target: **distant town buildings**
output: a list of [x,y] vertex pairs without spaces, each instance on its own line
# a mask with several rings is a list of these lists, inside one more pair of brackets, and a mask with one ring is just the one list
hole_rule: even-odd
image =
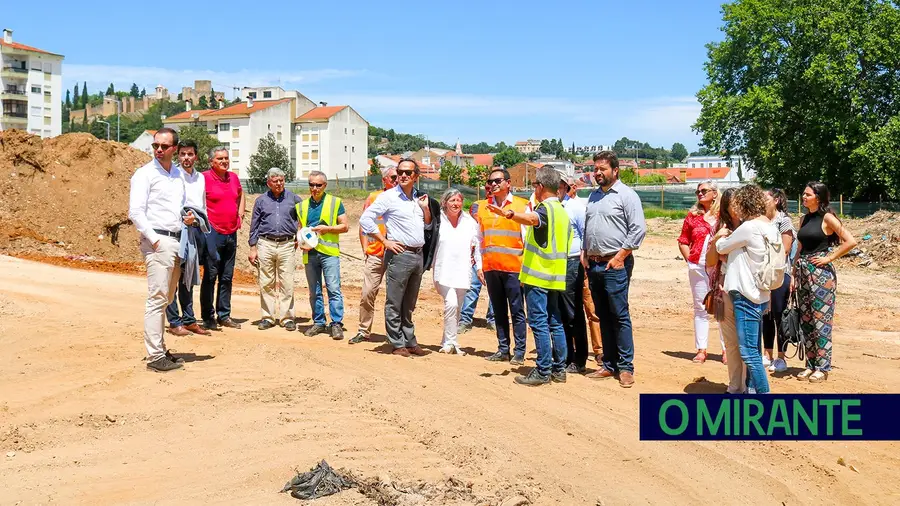
[[[181,92],[182,100],[191,102],[195,106],[197,106],[201,97],[205,97],[210,108],[215,108],[217,103],[225,101],[224,92],[213,90],[211,81],[207,80],[194,80],[194,87],[183,87]],[[210,100],[211,93],[215,100]]]
[[60,135],[62,127],[62,62],[65,56],[29,46],[13,41],[12,30],[4,28],[0,45],[0,114],[0,130],[17,128],[45,138]]
[[517,141],[514,146],[520,153],[527,154],[540,152],[541,140],[529,139],[525,141]]
[[587,145],[575,148],[576,153],[588,155],[592,155],[598,153],[602,151],[611,151],[614,147],[607,145],[592,145],[588,146]]

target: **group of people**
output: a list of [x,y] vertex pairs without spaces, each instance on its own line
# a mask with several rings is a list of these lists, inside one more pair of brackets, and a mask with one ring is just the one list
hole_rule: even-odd
[[[365,258],[358,330],[351,345],[370,340],[378,291],[385,284],[385,333],[393,354],[407,357],[427,354],[418,343],[413,316],[424,271],[432,270],[434,288],[444,301],[444,328],[440,352],[464,354],[457,336],[470,329],[482,285],[489,294],[488,321],[497,334],[497,350],[486,359],[524,366],[527,322],[536,340],[537,368],[515,378],[519,384],[534,385],[566,381],[566,373],[584,373],[589,353],[587,333],[590,327],[592,350],[602,368],[588,376],[596,379],[617,378],[624,388],[634,385],[634,347],[628,303],[628,289],[634,262],[632,251],[638,248],[646,232],[639,197],[618,179],[618,159],[612,151],[594,156],[595,178],[599,186],[585,203],[575,196],[575,184],[548,165],[537,170],[532,200],[512,196],[508,171],[492,170],[485,187],[488,197],[463,210],[463,195],[451,188],[439,200],[417,191],[418,163],[408,158],[382,171],[383,189],[370,195],[359,220],[359,239]],[[245,199],[238,177],[229,170],[228,149],[219,146],[209,151],[210,171],[196,171],[197,145],[189,140],[179,142],[177,131],[164,127],[153,136],[154,159],[136,171],[131,182],[129,216],[140,234],[149,283],[143,331],[149,369],[162,372],[182,368],[183,361],[167,351],[164,332],[180,336],[241,327],[231,316],[231,293],[239,231],[246,216]],[[304,333],[310,336],[322,333],[343,340],[344,299],[340,279],[340,234],[348,232],[348,218],[341,199],[327,192],[327,175],[316,170],[309,174],[310,197],[304,199],[285,189],[285,173],[274,167],[267,174],[268,191],[256,198],[251,217],[248,260],[258,269],[261,310],[259,330],[280,326],[289,331],[297,329],[294,311],[294,276],[299,245],[309,289],[312,324]],[[193,287],[200,284],[201,319],[197,321],[193,311]],[[297,240],[298,230],[311,230],[318,239],[312,244]],[[326,314],[323,292],[327,292],[329,323]]]
[[[795,229],[787,210],[785,191],[775,188],[766,191],[753,184],[721,191],[710,180],[699,184],[696,190],[697,201],[688,214],[677,242],[682,255],[688,265],[688,276],[694,307],[695,363],[706,362],[709,337],[709,318],[718,320],[723,363],[728,367],[728,393],[769,393],[768,373],[787,372],[788,341],[783,332],[782,320],[790,299],[794,298],[799,311],[799,328],[805,343],[805,368],[796,375],[797,379],[818,383],[826,380],[831,369],[832,333],[836,288],[836,275],[833,262],[853,249],[857,242],[829,206],[829,189],[821,182],[809,182],[800,198],[807,212],[802,218],[799,230]],[[773,260],[774,251],[784,258]],[[772,266],[784,266],[783,272]]]

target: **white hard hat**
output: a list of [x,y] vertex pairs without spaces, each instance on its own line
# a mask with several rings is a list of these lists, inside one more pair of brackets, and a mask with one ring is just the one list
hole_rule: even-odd
[[313,249],[317,246],[318,242],[318,236],[316,232],[312,231],[310,227],[306,227],[298,230],[297,238],[299,245],[302,249],[309,250]]

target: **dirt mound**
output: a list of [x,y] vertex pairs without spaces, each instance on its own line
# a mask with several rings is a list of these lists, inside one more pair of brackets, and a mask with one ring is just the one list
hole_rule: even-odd
[[137,234],[127,217],[128,207],[129,180],[135,169],[149,161],[149,155],[122,144],[100,140],[86,133],[69,134],[45,140],[18,130],[0,131],[0,251],[7,253],[38,251],[47,255],[100,257],[109,261],[140,261]]
[[877,269],[881,267],[900,267],[900,213],[884,211],[879,211],[870,216],[862,219],[849,219],[844,222],[858,242],[858,247],[851,253],[856,253],[854,263],[861,266]]

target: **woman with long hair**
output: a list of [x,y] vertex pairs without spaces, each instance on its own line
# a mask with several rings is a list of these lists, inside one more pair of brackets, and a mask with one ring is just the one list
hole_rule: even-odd
[[740,188],[735,195],[734,204],[743,221],[732,234],[726,229],[719,230],[713,240],[718,253],[728,255],[724,288],[729,294],[733,303],[736,329],[741,359],[747,367],[748,391],[760,394],[769,393],[768,379],[762,361],[759,345],[761,332],[762,316],[770,300],[770,291],[758,286],[755,275],[762,269],[768,249],[767,242],[780,242],[780,237],[772,222],[767,218],[764,192],[758,186],[750,184]]
[[[693,300],[695,346],[697,352],[692,362],[701,364],[706,361],[709,336],[709,316],[704,305],[704,299],[710,288],[710,280],[705,267],[705,254],[717,220],[717,211],[716,207],[718,194],[717,188],[712,181],[707,180],[698,185],[696,191],[697,201],[685,217],[681,233],[677,240],[680,252],[688,267],[688,278]],[[723,358],[725,356],[723,343]]]
[[[723,363],[727,365],[729,379],[727,393],[734,394],[744,393],[746,389],[746,369],[744,364],[741,360],[736,327],[733,304],[730,295],[724,291],[724,281],[726,274],[726,265],[727,255],[720,255],[716,250],[715,244],[711,238],[711,243],[706,252],[706,265],[714,290],[714,298],[721,300],[721,311],[716,311],[716,316],[724,343]],[[728,188],[720,193],[720,197],[717,203],[718,213],[715,238],[722,229],[732,232],[740,225],[741,220],[733,199],[737,188]]]
[[801,320],[801,329],[807,342],[806,369],[796,377],[814,383],[825,381],[832,366],[832,331],[837,281],[833,261],[845,255],[857,245],[857,241],[829,207],[830,199],[829,190],[825,184],[815,181],[807,184],[802,195],[802,204],[809,212],[803,217],[797,237],[799,243],[798,254],[794,264],[794,273],[791,290],[797,289]]
[[[771,292],[770,310],[763,317],[763,365],[767,367],[769,372],[783,372],[787,370],[786,358],[785,354],[787,343],[782,334],[781,329],[782,316],[787,304],[791,278],[790,271],[786,270],[783,284],[777,289]],[[787,198],[785,192],[777,187],[765,192],[766,202],[766,215],[773,222],[780,233],[788,265],[790,265],[791,250],[795,242],[796,232],[786,208]],[[778,346],[777,358],[774,357],[773,347],[777,336]]]
[[467,213],[462,212],[463,202],[462,194],[458,190],[451,188],[444,192],[441,201],[440,231],[434,260],[433,279],[436,289],[444,301],[444,321],[443,336],[440,353],[455,353],[465,355],[458,346],[457,335],[460,316],[460,309],[466,294],[471,285],[471,278],[468,274],[474,262],[478,279],[484,284],[477,222]]

